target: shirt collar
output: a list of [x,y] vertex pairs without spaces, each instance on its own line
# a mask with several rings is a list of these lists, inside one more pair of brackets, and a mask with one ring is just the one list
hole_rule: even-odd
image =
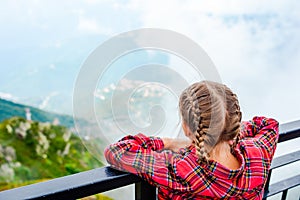
[[[200,164],[201,166],[202,167],[207,170],[207,171],[210,175],[218,178],[227,179],[233,179],[238,176],[243,172],[245,164],[245,162],[241,153],[239,149],[237,148],[235,148],[234,153],[235,151],[235,155],[240,163],[240,167],[239,168],[234,170],[230,169],[219,163],[213,160],[209,160],[208,163],[202,163]],[[197,157],[196,153],[196,149],[193,144],[191,146],[187,148],[187,149]]]

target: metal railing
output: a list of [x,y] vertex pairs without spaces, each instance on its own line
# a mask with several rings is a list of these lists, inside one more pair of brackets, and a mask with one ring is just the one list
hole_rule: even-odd
[[[30,199],[42,199],[69,200],[81,198],[100,193],[132,184],[135,184],[135,200],[151,200],[156,199],[156,188],[151,186],[140,178],[132,174],[127,173],[112,169],[111,167],[103,167],[95,169],[43,182],[21,187],[0,192],[0,199],[7,200]],[[295,176],[270,185],[270,178],[273,170],[283,166],[300,160],[300,150],[292,153],[275,158],[272,163],[267,183],[265,188],[264,199],[279,193],[282,193],[282,199],[286,199],[289,188],[290,189],[300,185],[300,175],[295,175]],[[280,126],[280,133],[279,142],[283,142],[300,137],[300,120],[284,124]]]
[[[279,193],[282,193],[281,198],[281,200],[285,200],[287,196],[288,190],[300,185],[300,174],[283,180],[276,183],[270,185],[270,181],[272,173],[273,170],[300,160],[300,150],[299,150],[273,159],[269,173],[267,182],[265,186],[264,200],[268,197],[272,196]],[[300,137],[300,120],[299,120],[297,121],[296,121],[280,125],[280,128],[279,143],[287,141],[298,138]]]

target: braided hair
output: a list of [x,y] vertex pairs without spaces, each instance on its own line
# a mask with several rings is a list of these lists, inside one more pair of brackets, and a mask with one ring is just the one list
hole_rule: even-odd
[[183,91],[180,97],[179,104],[180,111],[183,121],[194,135],[194,143],[196,148],[196,152],[200,162],[205,161],[207,162],[209,158],[209,153],[215,145],[222,141],[227,141],[234,140],[232,147],[231,145],[232,150],[234,149],[239,140],[240,124],[242,115],[237,97],[228,87],[222,84],[210,81],[203,81],[201,82],[195,83]]

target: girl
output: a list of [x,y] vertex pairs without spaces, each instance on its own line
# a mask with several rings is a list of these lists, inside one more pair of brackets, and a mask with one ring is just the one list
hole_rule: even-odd
[[225,85],[208,81],[204,81],[194,84],[184,90],[180,97],[179,106],[182,119],[182,127],[188,140],[182,140],[169,138],[149,137],[142,134],[126,136],[118,142],[109,146],[105,150],[106,160],[115,168],[136,174],[158,188],[158,199],[232,199],[262,199],[264,191],[263,191],[278,139],[278,122],[273,119],[262,117],[254,117],[251,121],[241,123],[241,115],[239,103],[236,95]]

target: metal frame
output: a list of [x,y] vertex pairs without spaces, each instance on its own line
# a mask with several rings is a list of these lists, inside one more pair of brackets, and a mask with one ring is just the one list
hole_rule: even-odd
[[[0,192],[0,199],[7,200],[32,199],[48,199],[63,200],[67,199],[69,200],[76,199],[122,187],[131,184],[135,184],[135,200],[152,200],[156,198],[156,188],[143,181],[142,179],[132,174],[121,172],[110,167],[103,167],[95,169],[43,182],[17,188]],[[272,171],[274,169],[300,160],[300,151],[296,151],[296,152],[275,158],[272,163],[267,183],[265,188],[264,199],[273,195],[280,193],[282,193],[282,199],[285,200],[289,189],[300,185],[300,174],[271,185],[269,183]],[[300,137],[300,120],[281,125],[280,130],[279,143]]]

